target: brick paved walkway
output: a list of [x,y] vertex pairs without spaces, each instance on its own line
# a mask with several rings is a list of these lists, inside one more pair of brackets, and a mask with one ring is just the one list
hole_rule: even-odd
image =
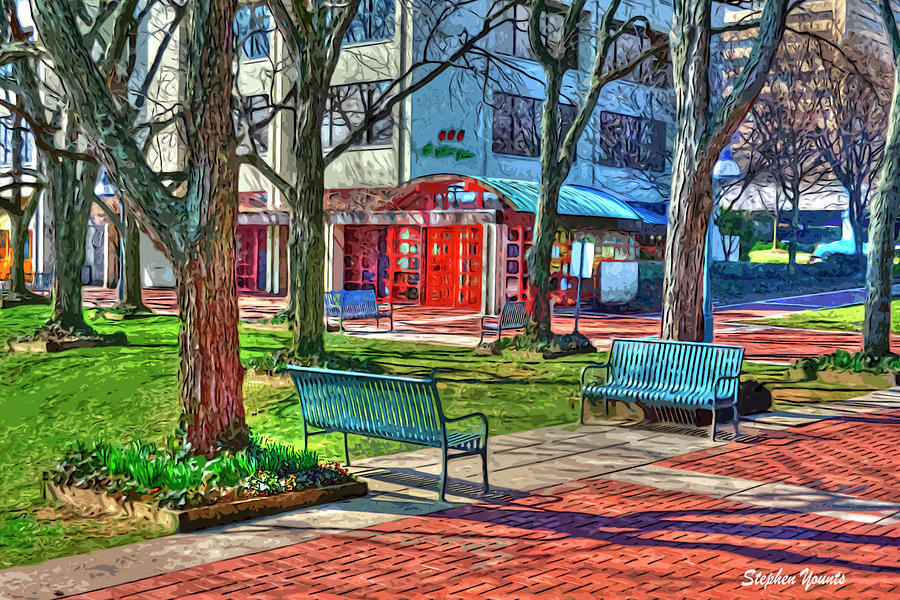
[[[413,517],[339,535],[326,535],[303,543],[181,571],[79,596],[86,599],[257,598],[531,598],[597,598],[601,597],[670,598],[693,596],[705,598],[805,597],[800,573],[806,568],[817,576],[843,574],[844,583],[812,587],[808,598],[889,598],[900,594],[900,529],[745,505],[696,494],[666,491],[593,477],[502,504],[482,504],[454,508],[422,517]],[[749,570],[798,576],[795,585],[741,586]]]
[[718,475],[803,486],[829,492],[876,500],[900,502],[900,480],[897,475],[900,464],[900,410],[830,419],[787,430],[756,444],[731,443],[725,446],[699,451],[659,462],[661,466]]

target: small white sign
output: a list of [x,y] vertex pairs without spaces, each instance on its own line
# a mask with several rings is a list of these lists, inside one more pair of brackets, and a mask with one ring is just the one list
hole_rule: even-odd
[[588,278],[592,277],[594,253],[594,244],[590,242],[574,241],[572,247],[571,260],[569,274],[571,276],[581,278]]

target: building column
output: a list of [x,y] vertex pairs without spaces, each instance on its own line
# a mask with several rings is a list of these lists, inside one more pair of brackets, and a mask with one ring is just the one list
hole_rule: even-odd
[[501,226],[491,223],[485,223],[483,227],[483,249],[482,254],[483,258],[482,289],[482,313],[488,315],[498,315],[500,302],[498,280],[498,274],[500,273],[502,256],[499,250],[500,242],[499,230]]

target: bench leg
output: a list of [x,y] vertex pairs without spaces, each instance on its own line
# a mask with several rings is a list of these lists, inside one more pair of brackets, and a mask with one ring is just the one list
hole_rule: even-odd
[[737,407],[736,401],[733,407],[733,426],[735,438],[739,435],[739,422],[740,418],[739,413]]
[[348,439],[348,434],[344,432],[345,457],[345,462],[346,466],[350,466],[349,450]]
[[440,502],[446,502],[445,496],[447,480],[448,460],[448,451],[446,446],[442,446],[442,468],[441,477],[439,485],[439,498]]
[[713,403],[712,408],[712,414],[710,430],[710,440],[715,440],[716,419],[717,415],[716,414],[717,412],[715,403]]
[[584,418],[585,407],[586,397],[583,393],[581,399],[581,408],[579,422],[582,425],[586,424],[585,423]]
[[482,330],[480,334],[477,346],[479,346],[482,344],[484,336],[484,330]]
[[389,316],[389,324],[390,326],[389,331],[392,331],[394,326],[393,325],[393,321],[392,312]]
[[487,453],[486,443],[485,446],[481,453],[483,464],[483,471],[484,493],[486,493],[489,491],[488,476]]

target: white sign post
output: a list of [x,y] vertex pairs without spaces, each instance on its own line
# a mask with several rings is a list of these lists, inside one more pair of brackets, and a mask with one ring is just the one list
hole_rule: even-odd
[[577,278],[575,310],[574,316],[575,322],[573,333],[578,333],[578,324],[580,312],[581,282],[582,278],[592,278],[594,251],[594,244],[590,242],[575,241],[572,245],[571,260],[569,274]]

